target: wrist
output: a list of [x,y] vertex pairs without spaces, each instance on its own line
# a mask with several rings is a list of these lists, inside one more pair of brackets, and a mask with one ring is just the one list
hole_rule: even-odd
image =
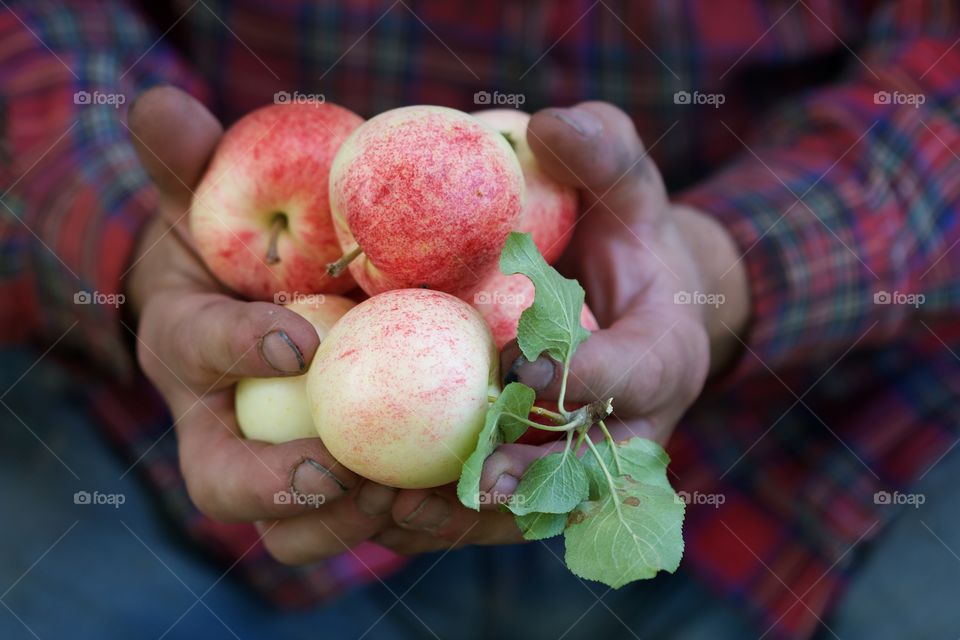
[[742,347],[739,337],[746,331],[750,315],[750,295],[746,269],[737,244],[725,227],[710,216],[699,210],[685,205],[676,204],[674,208],[676,220],[697,267],[704,294],[712,294],[716,304],[703,305],[705,326],[710,341],[711,359],[710,373],[715,373],[729,366]]

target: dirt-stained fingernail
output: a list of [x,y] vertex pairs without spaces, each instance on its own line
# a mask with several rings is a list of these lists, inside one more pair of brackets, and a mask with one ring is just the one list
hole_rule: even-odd
[[531,387],[540,392],[550,385],[556,374],[556,363],[549,357],[543,356],[532,362],[528,361],[522,354],[514,361],[504,379],[504,383],[519,382]]
[[305,361],[302,352],[285,331],[281,330],[275,330],[265,335],[260,341],[259,348],[262,357],[269,366],[281,373],[303,373],[306,367]]
[[430,531],[438,529],[446,523],[452,513],[452,510],[446,498],[433,494],[426,497],[401,523],[405,527]]
[[580,135],[584,137],[590,137],[595,135],[600,132],[602,128],[602,124],[598,118],[585,109],[576,107],[564,109],[548,109],[549,114],[573,129]]
[[398,491],[397,489],[366,480],[359,490],[356,497],[357,508],[366,515],[371,516],[379,516],[389,512],[393,504],[394,499]]
[[291,488],[298,494],[305,496],[337,497],[345,492],[347,488],[339,478],[328,468],[316,461],[308,458],[299,464],[292,475]]

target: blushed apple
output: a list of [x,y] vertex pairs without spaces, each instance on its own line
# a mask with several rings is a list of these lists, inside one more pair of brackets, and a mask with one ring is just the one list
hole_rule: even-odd
[[[317,437],[306,392],[306,374],[298,376],[289,376],[266,378],[246,378],[238,381],[235,392],[235,406],[237,420],[242,433],[246,438],[275,443],[281,443],[302,438]],[[335,295],[314,295],[305,297],[285,306],[312,323],[322,342],[339,319],[356,305],[352,300]]]
[[553,180],[542,171],[527,141],[527,129],[531,115],[515,109],[493,109],[475,112],[474,116],[490,125],[506,137],[515,151],[523,172],[526,188],[525,203],[515,231],[531,233],[534,242],[547,262],[554,264],[569,244],[578,213],[578,195],[576,189]]
[[[516,338],[520,314],[534,302],[535,288],[531,280],[522,274],[506,275],[499,271],[492,272],[476,289],[467,294],[467,299],[480,314],[491,330],[498,350],[502,350],[506,345]],[[548,431],[531,428],[517,441],[521,444],[542,444],[563,437],[562,433]],[[584,304],[581,309],[580,322],[583,327],[592,332],[600,329],[598,322],[588,306]],[[558,410],[556,401],[537,400],[535,405],[554,411]],[[536,414],[530,414],[529,419],[547,425],[553,424],[548,420],[540,417]],[[568,402],[567,409],[577,409],[578,405],[571,406]]]
[[475,448],[489,404],[488,396],[499,394],[498,354],[489,331],[478,313],[462,300],[446,293],[424,289],[399,289],[377,295],[357,305],[338,322],[319,347],[307,377],[307,391],[314,421],[324,445],[339,462],[359,475],[383,484],[400,488],[436,487],[458,479],[463,462]]
[[[507,275],[495,269],[473,289],[466,292],[461,296],[478,311],[492,332],[497,349],[501,349],[512,340],[516,338],[520,316],[524,310],[534,303],[535,288],[531,280],[522,274]],[[599,329],[596,319],[585,303],[581,311],[580,322],[587,329],[591,331]]]
[[328,178],[333,158],[343,141],[364,121],[347,109],[328,103],[287,103],[263,107],[244,116],[226,131],[199,186],[191,207],[190,224],[198,248],[210,270],[225,284],[247,298],[272,301],[277,293],[344,293],[355,286],[349,274],[333,279],[326,271],[326,264],[342,255],[330,216]]
[[428,288],[452,293],[474,284],[495,264],[508,234],[515,227],[523,205],[524,184],[521,167],[508,141],[491,127],[466,113],[438,106],[410,106],[387,111],[367,121],[350,136],[337,153],[330,174],[330,200],[334,222],[345,255],[330,267],[331,273],[337,274],[347,265],[359,285],[370,295],[397,288]]

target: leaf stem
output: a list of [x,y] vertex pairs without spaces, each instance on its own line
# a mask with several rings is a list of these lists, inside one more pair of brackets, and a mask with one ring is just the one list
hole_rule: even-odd
[[570,356],[563,362],[563,370],[561,384],[558,397],[558,405],[559,413],[565,416],[568,415],[564,407],[564,403],[568,380],[570,364]]
[[598,423],[598,424],[610,445],[614,460],[617,472],[617,475],[623,475],[623,472],[616,444],[608,430],[602,418]]
[[563,460],[565,461],[568,454],[570,453],[572,440],[574,431],[570,430],[571,431],[567,431],[565,447],[563,453]]
[[553,426],[544,425],[505,411],[503,414],[531,427],[547,431],[556,432],[572,431],[583,428],[588,428],[612,413],[612,399],[596,401],[583,406],[568,414],[564,422]]
[[528,419],[509,412],[504,412],[500,415],[506,416],[532,427],[547,431],[562,432],[568,431],[572,428],[566,423],[554,426],[546,425],[532,421]]
[[[553,421],[557,424],[565,424],[568,419],[559,413],[550,410],[542,407],[532,406],[530,412],[530,413],[544,417]],[[496,402],[499,396],[488,395],[488,403],[493,404]]]
[[597,449],[590,439],[586,438],[586,443],[592,454],[593,454],[605,476],[610,492],[611,498],[619,517],[622,521],[623,517],[619,502],[616,495],[616,488],[611,475],[602,457]]
[[542,407],[533,406],[531,409],[531,413],[550,419],[559,424],[566,422],[566,418],[561,414]]

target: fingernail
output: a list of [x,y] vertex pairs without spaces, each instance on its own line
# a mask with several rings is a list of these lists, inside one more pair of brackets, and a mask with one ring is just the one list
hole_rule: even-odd
[[500,475],[494,485],[488,493],[495,497],[512,495],[516,489],[519,480],[508,472]]
[[340,494],[348,489],[329,469],[312,459],[306,459],[297,466],[292,477],[291,486],[295,492],[305,495],[326,495],[332,493]]
[[262,358],[274,369],[282,373],[302,373],[305,369],[305,362],[301,351],[284,330],[277,330],[267,334],[261,339],[259,347]]
[[369,481],[364,483],[357,494],[356,498],[357,508],[363,513],[369,516],[378,516],[387,513],[391,508],[397,492],[397,489]]
[[519,482],[517,478],[507,473],[503,473],[497,479],[492,487],[488,490],[481,493],[481,505],[491,505],[496,506],[508,504]]
[[519,382],[531,387],[536,390],[542,391],[553,381],[556,371],[556,365],[551,358],[543,356],[532,362],[527,361],[525,357],[521,355],[514,361],[504,379],[505,383]]
[[565,123],[583,137],[590,137],[599,133],[602,128],[600,120],[587,110],[577,107],[566,109],[550,109],[550,115]]
[[443,498],[436,495],[430,495],[422,501],[418,507],[402,521],[402,525],[406,527],[431,531],[439,528],[446,523],[452,512],[449,503]]

